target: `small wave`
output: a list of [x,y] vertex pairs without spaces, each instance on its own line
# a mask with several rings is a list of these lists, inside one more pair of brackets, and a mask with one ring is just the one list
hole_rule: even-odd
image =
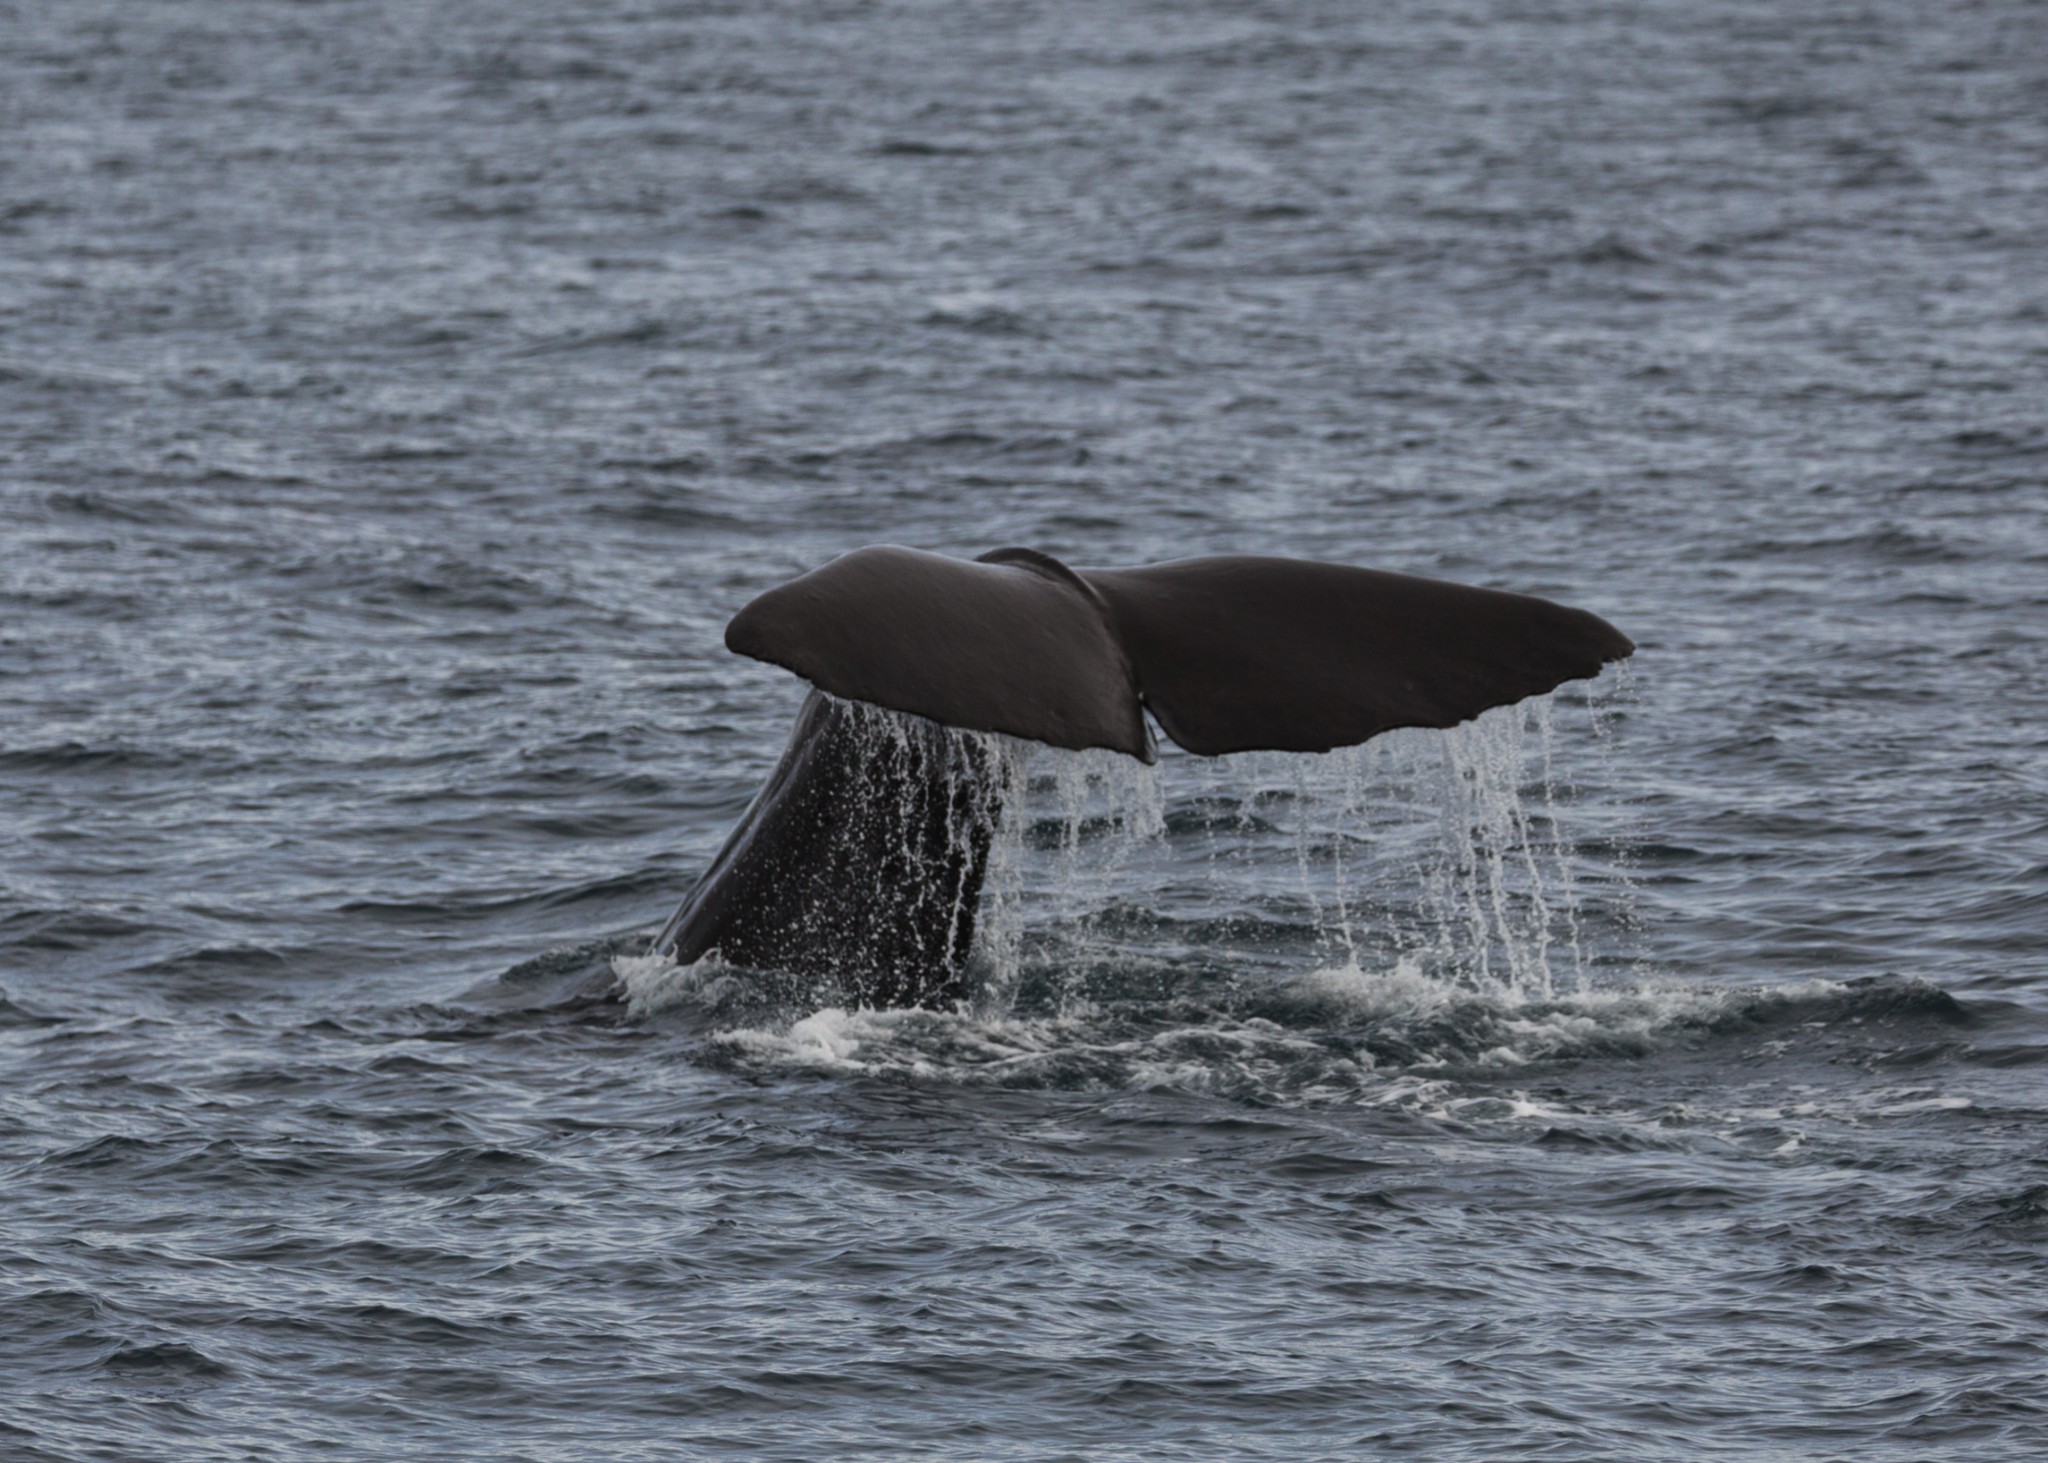
[[1975,1200],[1969,1207],[1977,1227],[1998,1230],[2023,1229],[2033,1231],[2048,1230],[2048,1184],[2037,1183],[2014,1192]]
[[38,1160],[40,1165],[67,1170],[86,1170],[126,1165],[145,1160],[161,1151],[165,1145],[150,1139],[107,1133],[68,1149],[50,1154]]
[[430,1192],[463,1191],[502,1192],[524,1188],[523,1178],[546,1168],[545,1160],[531,1154],[495,1146],[466,1145],[393,1167],[383,1176],[402,1185]]
[[233,1375],[233,1369],[193,1347],[179,1342],[162,1342],[153,1344],[123,1343],[101,1362],[102,1369],[110,1372],[155,1377],[184,1377],[196,1379],[218,1379]]
[[4,989],[0,989],[0,1030],[39,1028],[63,1024],[64,1018],[47,1014],[13,999]]
[[715,464],[709,456],[695,452],[679,452],[666,454],[643,456],[613,456],[602,459],[599,465],[605,469],[670,476],[698,476],[713,471]]
[[135,974],[161,979],[180,979],[245,976],[264,977],[275,976],[293,967],[297,952],[283,952],[268,946],[247,943],[243,944],[212,944],[159,957],[131,967]]
[[[1044,333],[1026,313],[1003,303],[998,297],[979,292],[934,296],[927,312],[918,323],[931,327],[946,327],[993,335],[1038,335]],[[993,445],[984,440],[968,444],[976,447]]]
[[2048,433],[2022,429],[1976,428],[1953,433],[1942,439],[1943,444],[1965,454],[1984,457],[2008,457],[2037,456],[2048,452]]
[[1610,232],[1575,250],[1568,256],[1571,262],[1588,265],[1625,266],[1649,265],[1657,261],[1652,254],[1619,235]]
[[675,327],[668,321],[650,318],[636,321],[609,329],[561,334],[532,342],[512,352],[516,356],[530,357],[615,348],[638,348],[668,344],[675,333]]
[[940,142],[922,138],[885,138],[874,147],[877,156],[892,157],[974,157],[983,155],[982,149],[951,142]]
[[87,908],[74,910],[31,907],[0,917],[0,947],[12,951],[80,951],[94,948],[104,943],[150,933],[153,926],[100,909]]
[[86,772],[178,769],[220,759],[221,754],[213,749],[163,749],[114,744],[95,745],[69,740],[59,743],[0,750],[0,769],[31,771]]
[[432,925],[442,921],[477,921],[522,912],[558,911],[627,898],[639,898],[651,891],[669,889],[673,882],[673,873],[657,866],[613,876],[601,877],[570,884],[500,893],[492,890],[459,891],[432,898],[400,899],[370,896],[347,900],[335,907],[338,913],[395,926]]
[[353,459],[368,463],[396,463],[457,460],[468,455],[468,449],[451,443],[429,441],[395,440],[372,445],[356,452]]
[[1865,531],[1832,537],[1772,538],[1754,540],[1742,545],[1742,552],[1754,557],[1777,556],[1800,558],[1863,560],[1905,564],[1966,562],[1971,555],[1927,530],[1909,528],[1896,523],[1883,523]]
[[122,493],[86,490],[60,490],[49,494],[44,501],[53,512],[89,519],[148,526],[191,522],[193,516],[189,509],[167,497],[141,491]]
[[[587,511],[594,517],[677,529],[742,530],[750,526],[742,514],[708,507],[651,491],[641,496],[625,501],[608,501],[594,505]],[[683,475],[692,469],[652,462],[647,464],[611,465],[623,472]]]

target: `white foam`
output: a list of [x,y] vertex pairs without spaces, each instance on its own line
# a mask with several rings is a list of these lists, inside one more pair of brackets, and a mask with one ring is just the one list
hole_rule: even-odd
[[828,1007],[800,1019],[781,1031],[744,1029],[728,1033],[725,1040],[740,1051],[775,1064],[831,1072],[862,1072],[871,1068],[861,1055],[863,1047],[880,1046],[891,1052],[893,1069],[916,1075],[928,1075],[932,1070],[930,1062],[914,1055],[913,1047],[906,1062],[904,1044],[891,1040],[892,1029],[918,1013],[906,1011],[853,1011]]
[[702,999],[708,994],[714,995],[733,972],[713,953],[689,965],[678,965],[667,955],[650,953],[642,956],[615,955],[610,963],[626,999],[629,1014],[637,1020]]
[[[1415,962],[1404,961],[1381,973],[1344,965],[1313,971],[1278,988],[1299,1019],[1278,1020],[1225,1005],[1193,1005],[1182,1018],[1135,1031],[1127,1014],[1082,1003],[1050,1014],[1026,1016],[959,1010],[827,1010],[719,1032],[713,1039],[751,1062],[821,1071],[930,1078],[980,1085],[1057,1085],[1135,1091],[1163,1089],[1254,1094],[1263,1101],[1391,1105],[1469,1122],[1475,1115],[1455,1076],[1595,1055],[1645,1053],[1689,1036],[1763,997],[1792,1003],[1834,1000],[1844,988],[1827,981],[1733,992],[1649,981],[1625,990],[1583,992],[1545,999],[1513,991],[1477,992],[1433,982]],[[1547,1112],[1524,1095],[1489,1092],[1485,1101],[1511,1103],[1491,1116],[1531,1121]],[[1374,1041],[1401,1054],[1386,1070],[1367,1046]],[[622,979],[642,978],[643,963],[622,962]],[[676,990],[668,974],[656,970],[654,992]]]
[[1967,1110],[1974,1106],[1973,1101],[1967,1097],[1937,1094],[1908,1094],[1881,1102],[1870,1109],[1874,1114],[1884,1116],[1900,1116],[1926,1112]]
[[1428,975],[1417,957],[1403,955],[1389,971],[1367,972],[1354,962],[1316,969],[1295,979],[1289,986],[1290,993],[1307,1000],[1335,1005],[1357,1018],[1412,1018],[1442,1010],[1459,998],[1458,989]]

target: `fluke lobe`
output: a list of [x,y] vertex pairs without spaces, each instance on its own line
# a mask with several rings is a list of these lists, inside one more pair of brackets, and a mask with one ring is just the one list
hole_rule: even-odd
[[[1198,558],[1128,569],[1073,569],[1033,549],[1002,548],[971,562],[887,545],[852,552],[752,600],[727,626],[728,649],[790,669],[813,684],[783,758],[712,864],[659,935],[654,949],[687,964],[714,950],[730,963],[840,980],[850,999],[873,1005],[933,1004],[959,998],[990,847],[1005,791],[998,762],[971,732],[1001,733],[1064,748],[1106,747],[1151,762],[1156,756],[1145,713],[1178,745],[1204,756],[1247,750],[1330,751],[1400,727],[1447,727],[1598,671],[1633,652],[1633,642],[1597,616],[1535,597],[1341,565],[1252,555]],[[871,706],[922,718],[882,717]]]

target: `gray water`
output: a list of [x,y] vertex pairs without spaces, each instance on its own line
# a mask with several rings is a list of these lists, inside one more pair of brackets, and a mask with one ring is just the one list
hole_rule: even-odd
[[[2048,521],[2048,11],[2012,3],[931,4],[410,3],[0,3],[0,1437],[8,1459],[492,1458],[2036,1458],[2048,1449]],[[716,969],[662,970],[643,951],[772,764],[804,687],[721,649],[722,623],[752,595],[847,548],[886,540],[963,555],[1014,542],[1098,566],[1233,550],[1327,558],[1542,593],[1608,616],[1642,646],[1628,670],[1448,738],[1407,733],[1382,756],[1164,760],[1156,782],[1049,757],[1034,764],[968,1009],[877,1013]]]

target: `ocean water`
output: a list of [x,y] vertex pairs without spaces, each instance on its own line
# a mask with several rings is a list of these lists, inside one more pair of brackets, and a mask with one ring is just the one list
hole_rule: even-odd
[[[2048,12],[2023,2],[1132,4],[58,0],[0,8],[0,1457],[27,1460],[882,1458],[2033,1459],[2048,1450]],[[879,1012],[711,963],[676,971],[645,950],[777,756],[804,687],[721,649],[722,623],[756,592],[873,541],[968,555],[1014,543],[1099,566],[1226,551],[1317,557],[1524,590],[1598,611],[1640,643],[1626,670],[1447,734],[1403,733],[1351,754],[1131,763],[1024,748],[969,1005]]]

